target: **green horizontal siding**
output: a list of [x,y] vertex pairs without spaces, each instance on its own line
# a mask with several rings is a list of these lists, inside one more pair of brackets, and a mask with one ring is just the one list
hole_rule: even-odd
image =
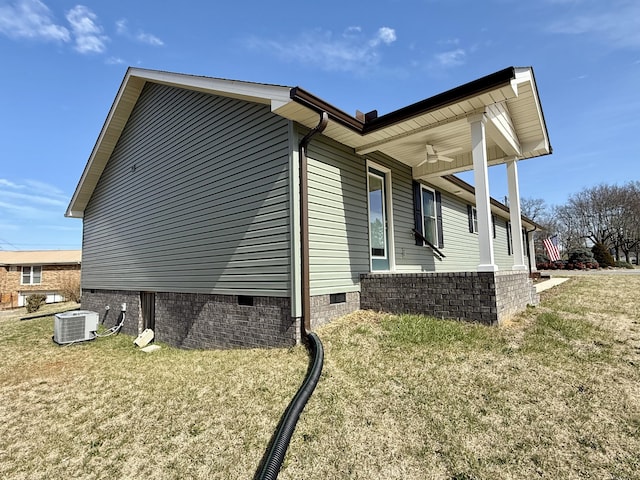
[[[476,271],[480,262],[479,253],[478,234],[469,232],[468,223],[467,203],[447,192],[441,192],[443,224],[444,247],[440,249],[446,258],[439,259],[428,246],[415,246],[412,177],[412,173],[409,167],[381,154],[373,154],[368,158],[377,163],[391,169],[396,271],[404,273]],[[511,270],[513,263],[513,255],[507,255],[505,220],[497,217],[494,251],[496,262],[500,270]]]
[[319,135],[311,143],[308,156],[309,184],[310,275],[311,295],[318,295],[359,290],[359,275],[369,272],[367,202],[365,166],[364,159],[353,154],[351,150]]
[[82,283],[84,288],[284,296],[288,296],[290,289],[289,153],[287,121],[271,113],[267,106],[154,84],[146,84],[93,194],[84,215]]

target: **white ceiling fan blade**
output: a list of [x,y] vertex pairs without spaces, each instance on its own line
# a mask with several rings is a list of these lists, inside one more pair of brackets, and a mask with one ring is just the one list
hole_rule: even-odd
[[447,155],[461,151],[464,148],[460,147],[455,147],[453,148],[446,149],[444,150],[440,150],[437,152],[439,156],[440,155]]

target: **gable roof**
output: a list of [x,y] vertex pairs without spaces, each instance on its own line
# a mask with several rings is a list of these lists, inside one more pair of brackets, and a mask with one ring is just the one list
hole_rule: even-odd
[[0,251],[0,265],[69,265],[81,263],[81,250],[47,250],[43,251]]
[[[414,178],[428,179],[472,169],[469,118],[480,113],[487,114],[487,145],[489,165],[503,163],[514,158],[529,158],[552,153],[532,68],[510,67],[379,117],[375,114],[354,117],[301,88],[232,80],[134,68],[128,69],[94,147],[66,212],[66,217],[82,217],[87,204],[113,151],[145,84],[150,82],[269,105],[272,112],[309,128],[315,127],[318,121],[318,112],[328,112],[329,122],[322,134],[354,149],[357,154],[365,155],[376,150],[412,167]],[[424,163],[426,144],[437,145],[439,150],[456,150],[455,160],[451,162]]]

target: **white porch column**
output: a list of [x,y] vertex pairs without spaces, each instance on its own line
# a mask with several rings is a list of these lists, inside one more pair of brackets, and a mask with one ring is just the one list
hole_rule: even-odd
[[509,203],[512,245],[513,247],[513,270],[529,270],[525,263],[523,241],[522,231],[521,212],[518,177],[517,170],[517,159],[511,159],[506,164],[507,172]]
[[498,267],[495,263],[492,233],[487,159],[485,126],[487,119],[485,114],[480,114],[469,117],[469,121],[471,130],[472,148],[472,155],[474,171],[476,206],[478,224],[478,228],[480,263],[478,266],[478,271],[497,271]]

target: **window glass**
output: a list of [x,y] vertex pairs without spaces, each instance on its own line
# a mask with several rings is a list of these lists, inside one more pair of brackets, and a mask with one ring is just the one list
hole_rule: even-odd
[[473,228],[473,232],[476,233],[478,232],[478,221],[477,210],[474,206],[472,209]]
[[35,284],[40,284],[41,282],[41,271],[42,267],[38,266],[34,267],[32,267],[32,283]]
[[384,183],[383,179],[374,174],[369,173],[369,211],[370,231],[371,253],[372,257],[386,257],[386,252],[385,216],[384,205]]
[[422,188],[422,200],[423,226],[424,237],[433,245],[437,245],[437,223],[435,195],[434,191]]
[[26,285],[37,284],[41,284],[42,270],[42,266],[23,266],[22,269],[21,280],[21,284]]

